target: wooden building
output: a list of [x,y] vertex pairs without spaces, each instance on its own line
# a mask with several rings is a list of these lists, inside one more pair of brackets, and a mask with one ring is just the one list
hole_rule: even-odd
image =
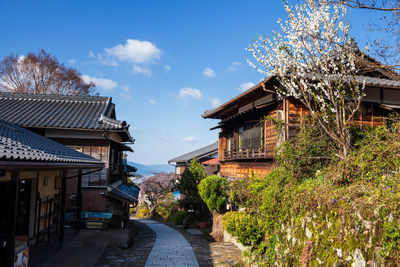
[[[211,111],[207,111],[203,114],[203,118],[220,119],[218,125],[212,129],[220,129],[218,145],[219,149],[220,175],[235,178],[246,178],[252,175],[263,176],[274,168],[274,149],[279,142],[296,135],[303,123],[304,118],[310,113],[298,100],[292,98],[278,99],[275,89],[279,84],[276,78],[272,76],[262,81],[253,87]],[[374,126],[385,123],[384,115],[391,110],[400,109],[400,80],[398,75],[392,72],[380,69],[357,77],[361,81],[366,80],[366,95],[363,99],[363,103],[354,121],[359,124]],[[270,117],[283,121],[284,127],[282,132],[278,134],[273,121],[264,117]]]
[[203,164],[203,163],[212,159],[218,158],[218,141],[212,144],[198,149],[174,158],[168,161],[168,164],[175,166],[175,173],[180,176],[186,168],[189,167],[193,159],[196,158],[205,168],[207,175],[217,174],[219,170],[219,163],[214,161],[210,164]]
[[[51,237],[56,236],[62,243],[64,230],[67,180],[76,178],[76,181],[81,181],[83,172],[102,169],[104,164],[100,161],[16,125],[0,119],[0,245],[0,266],[14,266],[14,261],[27,262],[29,254],[29,245],[43,241],[49,241]],[[80,212],[76,217],[80,222]],[[76,185],[78,193],[81,186]]]
[[82,202],[82,210],[90,212],[111,212],[120,215],[127,211],[128,205],[132,202],[132,198],[115,197],[110,186],[119,181],[126,184],[126,178],[123,161],[126,151],[133,151],[127,144],[133,144],[134,141],[129,132],[129,125],[124,121],[117,120],[115,107],[110,97],[90,96],[42,95],[0,92],[0,118],[17,124],[21,126],[99,160],[104,163],[104,168],[96,172],[88,172],[84,169],[82,180],[82,191],[81,198],[77,193],[76,181],[69,179],[67,186],[67,208],[74,212],[78,203]]

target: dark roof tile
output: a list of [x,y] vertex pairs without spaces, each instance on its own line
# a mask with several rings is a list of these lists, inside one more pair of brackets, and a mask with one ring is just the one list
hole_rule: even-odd
[[72,163],[76,163],[99,164],[99,167],[102,163],[100,161],[82,153],[76,151],[61,144],[37,134],[23,128],[15,124],[6,121],[0,118],[0,159],[4,160],[15,160],[38,161],[53,162]]
[[[129,126],[113,117],[108,117],[114,115],[114,105],[111,101],[111,97],[89,96],[44,95],[14,93],[0,92],[0,118],[17,124],[24,127],[70,128],[89,129],[122,130],[127,131]],[[106,121],[108,123],[100,123]]]
[[195,157],[198,159],[211,155],[218,152],[218,142],[216,142],[212,144],[193,151],[177,157],[172,159],[168,161],[168,163],[177,162],[188,162],[194,158]]

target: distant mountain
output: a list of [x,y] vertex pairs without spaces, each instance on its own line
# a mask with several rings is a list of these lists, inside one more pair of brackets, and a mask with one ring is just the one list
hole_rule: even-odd
[[154,164],[146,165],[138,163],[132,162],[128,162],[128,164],[138,169],[137,173],[142,175],[145,176],[149,176],[155,173],[159,173],[161,172],[168,173],[175,172],[174,166],[173,166],[166,164]]

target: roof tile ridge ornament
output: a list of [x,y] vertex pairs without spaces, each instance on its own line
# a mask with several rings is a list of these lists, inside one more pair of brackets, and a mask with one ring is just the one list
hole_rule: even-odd
[[126,129],[130,126],[126,124],[126,121],[121,121],[114,119],[108,117],[103,114],[101,114],[99,120],[98,119],[98,124],[101,125],[106,124],[114,126],[118,128],[121,128]]

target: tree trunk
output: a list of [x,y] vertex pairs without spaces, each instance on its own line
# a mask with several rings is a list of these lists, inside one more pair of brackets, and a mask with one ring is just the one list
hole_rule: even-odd
[[213,222],[211,236],[218,242],[223,241],[224,237],[224,231],[222,222],[223,220],[223,215],[222,215],[215,212],[213,214]]

